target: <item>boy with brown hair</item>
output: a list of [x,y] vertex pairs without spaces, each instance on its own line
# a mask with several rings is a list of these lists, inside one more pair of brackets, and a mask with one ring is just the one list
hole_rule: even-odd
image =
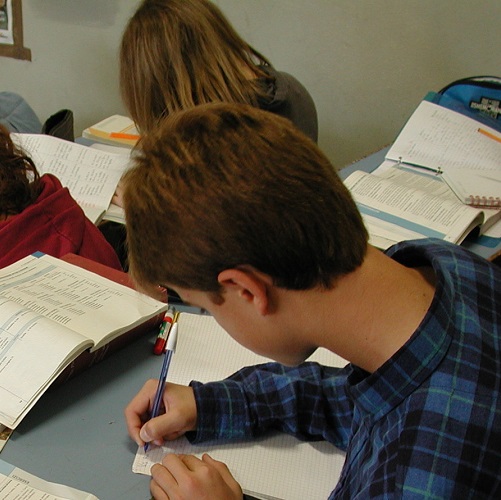
[[[384,253],[367,244],[367,233],[354,201],[330,164],[315,144],[282,118],[245,105],[209,104],[171,116],[155,131],[144,138],[135,167],[126,174],[124,194],[131,274],[141,288],[154,290],[159,284],[174,288],[186,302],[205,308],[241,344],[278,362],[245,368],[223,381],[204,384],[193,382],[187,387],[168,383],[162,399],[166,410],[158,417],[147,421],[157,383],[150,379],[125,410],[129,434],[140,446],[149,441],[158,444],[186,433],[191,441],[252,438],[274,428],[308,440],[326,440],[347,451],[345,466],[330,498],[427,498],[494,497],[500,494],[501,384],[501,272],[497,267],[459,247],[436,240],[402,242]],[[206,455],[202,457],[168,455],[152,469],[151,491],[155,498],[242,498],[242,491],[226,466]],[[351,362],[343,369],[304,362],[319,346],[331,350]]]

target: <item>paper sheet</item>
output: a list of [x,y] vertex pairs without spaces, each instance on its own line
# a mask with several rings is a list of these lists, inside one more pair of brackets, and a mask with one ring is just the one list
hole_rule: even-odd
[[83,209],[89,219],[96,223],[103,212],[108,208],[117,185],[122,175],[129,163],[129,157],[110,153],[42,134],[12,134],[13,140],[29,153],[41,174],[48,173],[55,175],[61,182],[63,186],[68,188],[73,197]]
[[[344,453],[327,442],[302,442],[288,435],[281,433],[249,442],[192,446],[184,437],[163,447],[153,447],[145,454],[142,448],[138,449],[133,465],[133,472],[148,474],[152,464],[159,462],[166,452],[186,453],[200,455],[206,452],[215,458],[226,463],[245,491],[256,496],[257,491],[268,496],[290,500],[325,499],[336,485],[344,462]],[[245,366],[270,361],[242,347],[225,332],[212,317],[182,313],[180,317],[177,351],[172,359],[168,381],[186,384],[195,379],[200,381],[219,380]],[[325,350],[320,350],[309,359],[333,366],[344,366],[347,361]]]
[[240,483],[245,493],[257,496],[262,493],[271,497],[287,500],[326,499],[337,483],[344,462],[345,454],[327,442],[303,442],[282,433],[271,436],[239,443],[201,445],[193,446],[184,437],[168,446],[158,447],[154,446],[145,454],[143,448],[139,446],[133,465],[133,472],[147,474],[154,463],[160,462],[163,456],[168,453],[194,454],[200,457],[204,453],[227,464],[236,480]]
[[501,193],[501,133],[464,115],[428,101],[422,101],[402,130],[387,154],[387,158],[443,172],[445,180],[464,204],[471,196],[497,199],[498,204]]
[[63,485],[46,481],[12,465],[0,459],[0,498],[3,500],[21,500],[25,499],[34,500],[99,500],[94,495]]

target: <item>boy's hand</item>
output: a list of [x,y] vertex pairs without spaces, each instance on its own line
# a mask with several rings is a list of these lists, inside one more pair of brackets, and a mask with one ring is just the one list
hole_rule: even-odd
[[222,500],[241,500],[243,496],[242,489],[233,477],[225,464],[215,460],[205,453],[200,459],[192,455],[182,455],[169,454],[163,457],[162,464],[155,464],[151,469],[152,481],[149,489],[156,500],[165,500],[169,499],[188,500],[196,499],[205,500],[213,499]]
[[163,399],[164,411],[156,418],[148,420],[158,384],[157,380],[152,379],[147,382],[127,406],[124,412],[129,435],[139,446],[143,446],[147,442],[152,442],[157,445],[162,445],[165,440],[173,440],[187,432],[196,428],[197,410],[193,391],[191,387],[167,383],[164,392]]

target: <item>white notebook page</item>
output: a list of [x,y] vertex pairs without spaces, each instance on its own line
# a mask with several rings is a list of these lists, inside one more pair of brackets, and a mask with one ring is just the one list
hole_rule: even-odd
[[[225,462],[246,493],[255,495],[264,494],[261,498],[278,498],[290,500],[325,499],[336,486],[344,461],[344,453],[325,442],[306,443],[286,434],[278,433],[271,436],[246,442],[208,445],[191,445],[184,437],[163,447],[151,446],[147,453],[139,446],[133,465],[133,472],[148,474],[151,466],[160,461],[163,455],[169,452],[194,454],[199,456],[208,452],[213,458]],[[253,353],[238,344],[209,316],[182,313],[180,317],[176,352],[172,360],[168,378],[170,382],[188,384],[192,379],[204,382],[225,378],[244,366],[270,361]],[[325,350],[319,350],[311,359],[332,366],[344,366],[347,361]]]

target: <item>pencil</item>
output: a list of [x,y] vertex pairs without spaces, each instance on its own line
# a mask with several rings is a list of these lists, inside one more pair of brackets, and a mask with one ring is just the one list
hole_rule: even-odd
[[501,143],[501,137],[499,137],[482,128],[478,128],[478,132],[500,143]]

